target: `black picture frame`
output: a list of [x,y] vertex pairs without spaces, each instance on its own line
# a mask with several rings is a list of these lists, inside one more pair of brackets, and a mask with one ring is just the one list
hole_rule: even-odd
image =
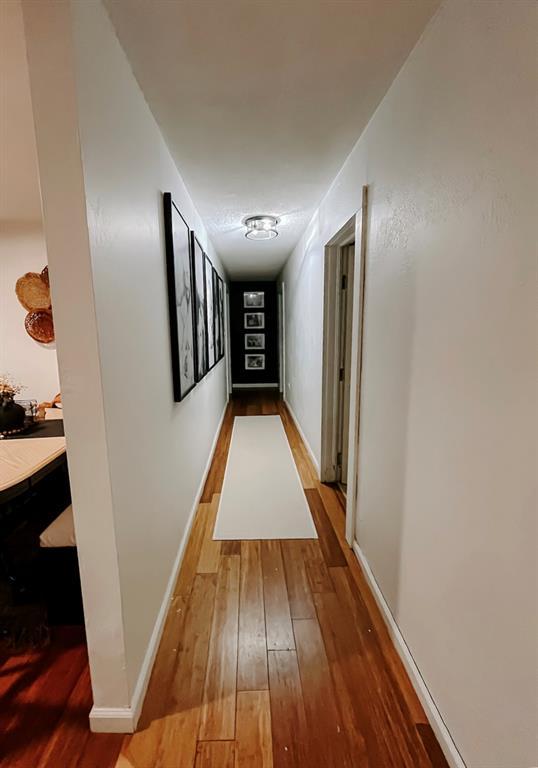
[[218,287],[219,299],[218,303],[219,313],[219,319],[221,330],[221,341],[220,356],[221,360],[225,356],[226,344],[225,337],[226,333],[225,312],[226,290],[224,282],[220,276],[218,276]]
[[165,191],[163,198],[165,246],[171,353],[173,393],[175,402],[180,402],[196,385],[194,292],[192,246],[189,226],[174,202],[171,193]]
[[208,256],[204,252],[204,272],[206,305],[206,324],[207,330],[206,343],[206,347],[208,370],[210,370],[218,363],[215,346],[215,330],[214,326],[215,310],[215,302],[213,278],[213,266],[211,261]]
[[197,382],[202,380],[209,370],[207,362],[207,337],[206,302],[205,265],[205,253],[201,245],[194,232],[191,233],[193,267],[194,289],[195,337],[195,362],[196,378]]
[[222,346],[221,337],[220,310],[219,301],[219,276],[214,266],[213,265],[212,283],[214,308],[213,319],[214,342],[216,362],[220,361],[221,357],[221,350]]

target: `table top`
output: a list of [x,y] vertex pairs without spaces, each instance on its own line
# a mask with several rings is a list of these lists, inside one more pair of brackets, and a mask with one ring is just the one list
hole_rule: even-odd
[[22,439],[12,438],[0,441],[0,493],[26,480],[64,453],[66,449],[65,437],[47,437],[36,439]]
[[63,410],[59,408],[46,408],[45,411],[45,420],[56,420],[63,419]]

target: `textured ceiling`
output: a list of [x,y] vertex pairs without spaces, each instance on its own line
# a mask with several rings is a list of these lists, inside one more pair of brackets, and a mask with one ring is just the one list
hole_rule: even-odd
[[[105,0],[106,6],[139,83],[213,241],[231,277],[276,276],[310,218],[437,6],[440,0],[351,0],[327,2],[279,2],[223,0]],[[275,214],[281,219],[280,236],[268,242],[246,241],[241,223],[246,216],[259,213]]]

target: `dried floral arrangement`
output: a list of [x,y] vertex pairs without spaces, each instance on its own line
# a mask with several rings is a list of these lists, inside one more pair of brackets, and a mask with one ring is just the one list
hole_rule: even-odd
[[25,387],[20,384],[15,382],[9,374],[0,374],[0,400],[12,400],[17,395],[21,393]]
[[15,396],[22,391],[23,386],[17,383],[7,374],[0,374],[0,439],[16,435],[25,430],[25,408],[14,400]]

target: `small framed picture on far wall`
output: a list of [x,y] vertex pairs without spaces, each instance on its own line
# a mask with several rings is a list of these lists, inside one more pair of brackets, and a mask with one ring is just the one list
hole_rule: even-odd
[[265,333],[246,333],[245,336],[245,350],[261,350],[265,349]]
[[244,313],[244,329],[264,329],[265,325],[264,314],[263,312],[259,313],[252,312]]
[[243,307],[257,309],[264,308],[264,291],[253,291],[249,292],[243,292]]
[[265,354],[245,354],[245,370],[265,370]]

